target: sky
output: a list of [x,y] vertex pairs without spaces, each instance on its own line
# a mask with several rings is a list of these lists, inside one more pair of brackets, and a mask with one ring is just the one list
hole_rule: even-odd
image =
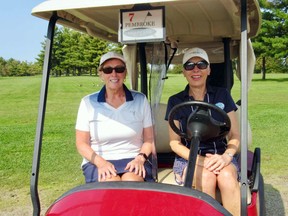
[[35,62],[35,59],[38,55],[42,48],[40,43],[44,41],[47,34],[48,21],[39,18],[31,15],[32,9],[39,4],[45,0],[2,0],[0,7],[0,56],[6,60],[12,58],[16,60],[31,62]]

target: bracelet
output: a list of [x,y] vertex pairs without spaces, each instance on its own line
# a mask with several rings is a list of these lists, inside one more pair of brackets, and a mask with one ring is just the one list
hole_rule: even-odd
[[144,157],[145,161],[148,160],[148,156],[144,153],[140,153],[139,152],[138,157],[139,155]]

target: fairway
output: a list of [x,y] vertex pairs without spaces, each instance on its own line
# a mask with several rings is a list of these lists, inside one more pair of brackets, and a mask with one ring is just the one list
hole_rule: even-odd
[[[0,156],[0,182],[1,186],[0,215],[31,215],[32,209],[30,198],[30,178],[34,144],[34,140],[37,121],[39,97],[41,84],[41,76],[33,77],[10,77],[6,78],[0,77],[0,143],[1,147]],[[53,201],[70,188],[85,183],[80,166],[82,160],[75,147],[75,122],[79,104],[82,97],[100,89],[102,84],[97,77],[83,76],[81,77],[51,77],[50,80],[43,139],[39,181],[39,191],[42,207],[45,211]],[[261,74],[255,74],[249,92],[249,99],[248,114],[253,136],[252,151],[256,146],[261,148],[262,155],[261,171],[264,177],[265,184],[267,215],[284,215],[288,213],[287,205],[288,175],[286,170],[287,140],[286,136],[288,129],[287,123],[288,119],[287,111],[288,103],[287,95],[288,91],[288,74],[267,74],[266,80],[261,80]],[[182,75],[170,75],[165,84],[161,102],[166,103],[169,96],[183,89],[187,83]],[[235,79],[232,95],[235,101],[239,100],[240,90],[240,82]]]

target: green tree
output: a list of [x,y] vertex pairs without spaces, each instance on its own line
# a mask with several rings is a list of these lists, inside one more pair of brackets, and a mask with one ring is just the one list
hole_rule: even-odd
[[174,66],[169,68],[168,71],[168,73],[173,74],[181,74],[183,70],[183,65],[181,64],[176,64],[178,65],[174,65]]
[[1,57],[0,58],[0,76],[7,76],[6,63],[5,59]]
[[19,61],[12,58],[6,61],[4,58],[0,57],[0,76],[30,76],[38,74],[40,74],[41,70],[41,67],[36,63],[32,63],[25,61]]
[[20,66],[20,61],[18,61],[12,58],[10,58],[7,62],[6,66],[8,74],[8,76],[16,76],[21,75]]
[[[55,35],[54,37],[51,63],[52,65],[52,74],[56,76],[66,75],[68,76],[72,74],[74,76],[78,76],[84,74],[96,74],[97,69],[101,56],[106,52],[112,50],[118,50],[122,48],[119,44],[109,43],[106,41],[66,28],[59,28],[57,27],[55,31]],[[45,52],[45,43],[42,43],[42,49],[39,54],[37,60],[38,63],[43,65],[44,58]]]
[[[266,72],[287,72],[287,59],[288,53],[287,49],[288,45],[288,17],[287,13],[288,5],[288,0],[275,0],[271,1],[265,0],[261,0],[259,1],[262,13],[262,25],[258,36],[252,40],[255,53],[257,57],[257,62],[256,71],[258,67],[262,73],[262,78],[265,79],[266,77]],[[258,58],[262,59],[260,62]]]
[[100,59],[103,54],[109,50],[108,48],[109,48],[108,44],[106,41],[95,38],[88,35],[82,34],[82,36],[80,39],[80,44],[83,48],[84,65],[83,66],[89,73],[91,75],[94,73],[92,72],[96,73],[96,69],[99,63]]

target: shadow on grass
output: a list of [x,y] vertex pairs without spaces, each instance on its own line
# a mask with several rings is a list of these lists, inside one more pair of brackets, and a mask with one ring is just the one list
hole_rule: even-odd
[[287,82],[288,80],[288,78],[267,78],[264,80],[261,78],[253,78],[252,81],[255,82],[264,82],[268,81],[283,82]]
[[274,216],[272,215],[279,216],[284,216],[285,214],[285,208],[284,203],[281,196],[280,192],[271,185],[269,184],[265,184],[265,196],[266,214],[268,216]]

